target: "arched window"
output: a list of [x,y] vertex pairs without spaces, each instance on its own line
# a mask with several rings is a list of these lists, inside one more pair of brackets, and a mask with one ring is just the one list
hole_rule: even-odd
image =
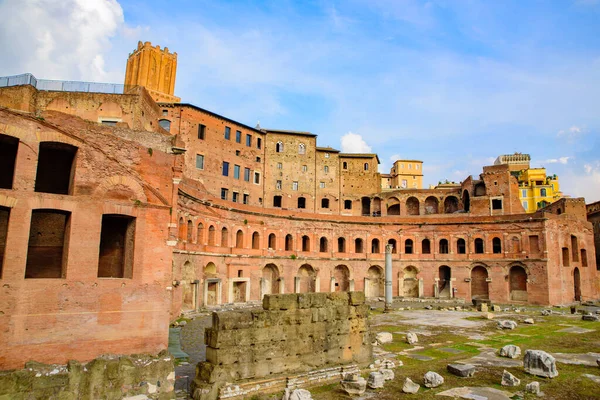
[[171,121],[167,119],[161,119],[157,122],[159,122],[159,126],[168,132],[170,132],[170,129]]
[[346,170],[348,169],[348,166],[347,162],[343,162],[343,169]]
[[395,239],[389,239],[387,244],[392,246],[391,253],[396,253],[397,251],[397,243]]
[[413,252],[413,240],[411,239],[406,239],[405,242],[405,254],[412,254]]
[[346,251],[345,246],[345,238],[341,237],[339,238],[338,239],[338,252],[343,253],[347,252]]
[[545,197],[547,196],[546,191],[546,190],[547,189],[543,188],[541,189],[540,190],[540,195],[541,197]]
[[287,234],[285,238],[285,250],[288,251],[292,251],[293,249],[293,238],[291,234]]
[[208,245],[210,246],[214,246],[215,244],[215,227],[211,225],[209,228],[208,235]]
[[323,208],[328,209],[329,207],[329,199],[325,198],[324,197],[321,201],[321,208]]
[[259,249],[260,243],[259,245],[260,240],[260,236],[258,232],[254,232],[252,236],[252,249]]
[[369,170],[369,163],[364,163],[364,170],[367,171]]
[[302,251],[306,252],[310,251],[310,239],[307,235],[303,235],[305,236],[302,236]]
[[372,243],[371,253],[378,254],[376,253],[380,253],[380,243],[379,239],[374,239],[373,238]]
[[204,233],[203,224],[201,223],[199,223],[197,227],[197,243],[199,244],[203,244],[204,236],[203,238]]
[[475,249],[475,253],[479,254],[483,254],[484,252],[484,243],[483,239],[479,238],[478,238],[474,240]]
[[238,230],[236,234],[236,248],[243,248],[243,234],[242,230]]
[[357,238],[356,240],[355,238],[355,253],[363,253],[363,241],[361,238]]
[[225,227],[223,227],[221,233],[221,247],[228,247],[228,229]]
[[193,243],[193,224],[191,220],[188,220],[187,227],[187,242],[189,243]]
[[446,239],[441,239],[439,242],[439,253],[442,254],[446,254],[449,252],[448,245],[448,240]]
[[305,144],[301,143],[300,143],[298,147],[298,153],[302,155],[306,153],[306,148]]
[[179,220],[178,231],[178,236],[179,240],[184,240],[186,237],[187,236],[186,231],[186,226],[183,218],[182,216]]
[[431,253],[431,249],[430,240],[428,239],[423,239],[422,242],[422,254],[429,254]]
[[497,237],[496,237],[492,239],[493,254],[499,254],[502,252],[501,239]]
[[457,253],[460,254],[465,254],[466,252],[466,244],[464,239],[460,238],[457,241]]
[[282,141],[278,141],[276,145],[276,152],[283,152],[284,148],[283,143]]
[[319,243],[319,251],[322,252],[327,252],[328,250],[328,241],[326,237],[321,237]]
[[271,233],[268,237],[268,248],[271,249],[276,249],[276,235],[273,233]]

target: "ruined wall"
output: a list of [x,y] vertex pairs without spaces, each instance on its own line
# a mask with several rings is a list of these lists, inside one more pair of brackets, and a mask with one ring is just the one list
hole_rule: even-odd
[[13,399],[46,399],[50,400],[69,399],[117,399],[139,395],[145,395],[152,399],[174,399],[174,393],[175,374],[173,360],[166,351],[155,356],[145,355],[124,356],[104,355],[86,364],[82,364],[76,361],[70,361],[65,365],[51,365],[34,362],[28,362],[22,370],[0,372],[0,398]]
[[367,318],[368,310],[363,292],[331,293],[272,295],[265,296],[262,309],[213,312],[213,326],[205,330],[205,340],[207,345],[206,360],[198,365],[195,383],[198,388],[206,384],[217,384],[225,382],[260,379],[279,374],[289,374],[308,371],[329,366],[354,363],[365,364],[372,360],[372,350]]

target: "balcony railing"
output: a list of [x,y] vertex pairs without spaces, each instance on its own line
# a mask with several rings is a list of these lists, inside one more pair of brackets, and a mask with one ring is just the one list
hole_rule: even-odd
[[52,80],[38,79],[29,73],[19,75],[0,77],[0,87],[4,87],[26,85],[31,85],[39,90],[48,91],[82,92],[95,93],[120,94],[125,93],[127,88],[123,84],[101,83],[93,82],[71,81]]

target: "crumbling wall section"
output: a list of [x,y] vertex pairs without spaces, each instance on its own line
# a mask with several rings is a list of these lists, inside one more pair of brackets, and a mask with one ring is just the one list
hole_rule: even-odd
[[213,312],[213,326],[205,330],[205,341],[207,345],[206,362],[198,363],[194,398],[211,399],[210,393],[216,393],[219,386],[225,382],[236,382],[269,378],[279,375],[299,373],[327,367],[348,364],[368,364],[372,358],[372,348],[367,319],[368,311],[363,292],[319,293],[266,295],[263,300],[263,309]]

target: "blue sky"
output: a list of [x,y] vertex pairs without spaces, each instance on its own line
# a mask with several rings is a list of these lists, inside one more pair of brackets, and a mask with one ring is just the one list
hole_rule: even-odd
[[534,166],[545,166],[550,174],[558,173],[564,194],[586,197],[588,203],[600,198],[600,0],[520,1],[430,0],[264,1],[184,1],[0,0],[0,14],[13,16],[0,27],[0,44],[4,49],[0,76],[32,71],[38,78],[122,82],[127,54],[135,48],[138,40],[151,41],[179,53],[176,92],[182,99],[253,126],[259,121],[262,127],[307,130],[318,134],[318,144],[348,150],[377,152],[382,162],[380,172],[388,172],[394,158],[423,159],[426,185],[446,179],[458,181],[477,174],[498,155],[517,151],[531,154]]

